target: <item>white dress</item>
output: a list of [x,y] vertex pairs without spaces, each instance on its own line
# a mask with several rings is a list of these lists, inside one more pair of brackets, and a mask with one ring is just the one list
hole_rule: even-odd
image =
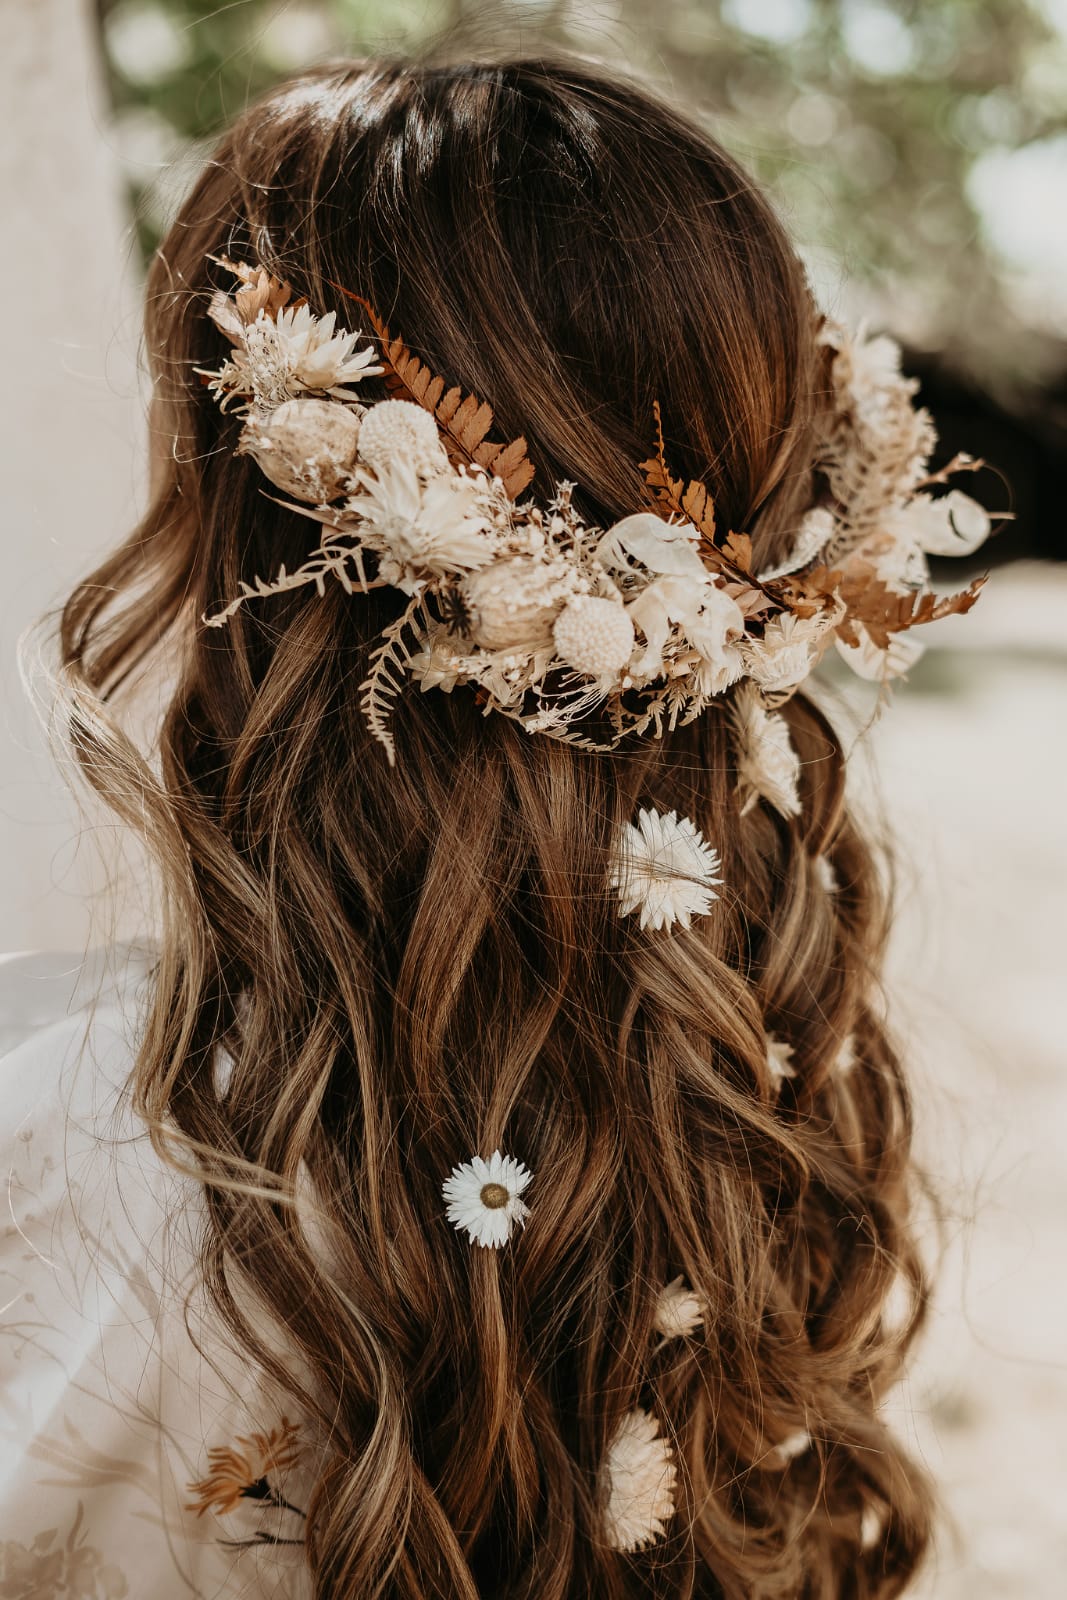
[[195,1273],[195,1240],[202,1213],[200,1188],[161,1163],[129,1102],[127,1087],[151,969],[151,951],[120,945],[77,958],[53,954],[0,957],[0,1348],[0,1595],[6,1600],[154,1600],[217,1596],[305,1600],[311,1590],[299,1540],[308,1484],[301,1431],[220,1333]]

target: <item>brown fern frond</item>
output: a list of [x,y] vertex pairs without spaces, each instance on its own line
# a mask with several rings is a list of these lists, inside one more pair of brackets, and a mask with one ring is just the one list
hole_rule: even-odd
[[533,479],[535,470],[528,458],[526,439],[521,436],[504,445],[487,437],[493,421],[493,408],[473,395],[464,395],[459,385],[446,390],[444,379],[436,375],[410,351],[402,339],[394,336],[368,300],[336,283],[331,286],[363,308],[379,343],[386,387],[391,397],[416,402],[433,415],[441,431],[443,442],[454,464],[479,465],[502,480],[509,499],[515,500]]
[[879,648],[887,648],[892,635],[955,614],[964,614],[972,608],[987,580],[985,576],[977,577],[964,590],[940,597],[931,591],[918,591],[901,594],[888,588],[867,568],[852,574],[829,574],[838,579],[837,591],[846,603],[847,612],[836,631],[845,644],[857,644],[856,623],[862,624],[871,641]]
[[383,630],[381,643],[371,652],[368,676],[359,687],[360,705],[372,734],[384,746],[390,766],[395,766],[396,759],[395,744],[390,726],[394,703],[404,685],[406,669],[412,658],[412,652],[405,641],[404,634],[414,623],[423,606],[423,595],[415,595],[409,601],[403,613]]

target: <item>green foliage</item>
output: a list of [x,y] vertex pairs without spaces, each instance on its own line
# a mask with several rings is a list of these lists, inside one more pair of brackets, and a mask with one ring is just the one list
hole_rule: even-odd
[[952,364],[1003,385],[1038,378],[1063,358],[1062,348],[1028,306],[1002,239],[976,209],[974,179],[982,160],[1036,147],[1067,134],[1067,44],[1033,0],[615,0],[610,9],[595,0],[476,0],[411,0],[100,0],[106,52],[146,250],[158,236],[189,164],[168,167],[173,151],[192,153],[255,95],[288,73],[321,57],[386,49],[418,53],[446,35],[454,49],[572,47],[636,69],[706,116],[717,134],[770,183],[825,293],[850,280],[860,286],[860,306],[919,346],[942,349]]

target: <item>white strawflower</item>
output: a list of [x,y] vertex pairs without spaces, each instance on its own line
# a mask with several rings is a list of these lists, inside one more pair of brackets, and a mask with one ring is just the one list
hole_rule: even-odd
[[705,914],[716,897],[712,885],[723,882],[717,874],[721,864],[718,853],[708,845],[689,818],[678,818],[674,809],[662,817],[655,808],[640,808],[637,825],[626,824],[615,851],[610,880],[619,895],[621,916],[640,910],[640,927],[670,928],[676,920],[688,929],[692,916]]
[[399,400],[380,401],[369,409],[363,423],[359,445],[360,457],[376,472],[386,470],[399,461],[406,463],[425,475],[430,476],[448,469],[449,461],[433,416],[423,407],[415,402]]
[[522,1163],[495,1150],[488,1162],[477,1155],[454,1169],[442,1186],[444,1197],[449,1201],[447,1216],[457,1229],[466,1228],[472,1241],[484,1247],[499,1247],[508,1241],[516,1221],[523,1227],[530,1208],[519,1198],[533,1177]]
[[736,738],[736,759],[739,792],[743,798],[741,814],[746,815],[762,796],[786,818],[798,815],[801,809],[798,788],[800,765],[799,758],[790,741],[788,726],[781,714],[766,710],[756,686],[744,682],[736,691],[731,708]]
[[[383,577],[402,588],[397,576],[443,574],[472,570],[488,563],[495,553],[481,478],[446,472],[424,481],[412,461],[399,457],[380,465],[374,476],[357,467],[355,475],[362,490],[346,502],[346,509],[360,517],[372,530],[386,555],[391,556],[401,570],[399,575],[383,568]],[[361,455],[368,420],[378,408],[373,408],[361,426],[360,443]]]
[[677,1471],[668,1442],[660,1436],[658,1418],[640,1408],[636,1408],[622,1417],[615,1431],[602,1467],[601,1488],[604,1530],[608,1541],[614,1548],[623,1551],[634,1551],[662,1536],[675,1509],[673,1493]]
[[683,1276],[679,1275],[662,1289],[659,1296],[655,1316],[655,1328],[666,1339],[687,1337],[702,1324],[704,1317],[703,1302],[693,1291],[685,1286]]
[[780,1087],[784,1079],[797,1077],[791,1063],[794,1052],[792,1046],[769,1032],[766,1036],[766,1058],[768,1071],[776,1087]]
[[745,640],[743,648],[748,675],[767,693],[783,692],[793,689],[808,676],[822,651],[829,625],[825,616],[803,618],[791,613],[785,613],[767,622],[762,639]]
[[349,386],[384,371],[371,344],[356,350],[360,332],[335,331],[336,313],[317,318],[306,305],[278,310],[274,317],[264,308],[248,326],[236,326],[229,298],[221,294],[213,299],[209,315],[234,342],[232,357],[216,372],[203,372],[214,395],[225,405],[229,399],[245,399],[263,413],[308,392],[344,400],[354,399]]

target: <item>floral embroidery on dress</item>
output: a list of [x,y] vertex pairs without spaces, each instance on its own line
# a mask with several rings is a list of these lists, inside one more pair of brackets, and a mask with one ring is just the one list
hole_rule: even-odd
[[58,1527],[39,1532],[28,1545],[13,1539],[0,1543],[0,1595],[6,1600],[86,1600],[124,1600],[129,1591],[127,1580],[118,1566],[105,1561],[99,1550],[86,1542],[88,1530],[83,1527],[83,1506],[79,1500],[73,1523],[65,1539],[60,1543]]
[[[186,1504],[186,1509],[202,1517],[208,1510],[223,1515],[236,1511],[243,1502],[258,1502],[263,1509],[273,1508],[305,1521],[306,1512],[286,1498],[277,1482],[271,1482],[272,1475],[281,1478],[300,1461],[303,1453],[299,1426],[283,1416],[280,1424],[268,1433],[257,1431],[236,1437],[232,1445],[212,1447],[208,1453],[208,1475],[188,1484],[194,1498]],[[285,1537],[280,1533],[261,1528],[247,1538],[222,1541],[235,1547],[256,1544],[303,1544],[303,1537]]]

